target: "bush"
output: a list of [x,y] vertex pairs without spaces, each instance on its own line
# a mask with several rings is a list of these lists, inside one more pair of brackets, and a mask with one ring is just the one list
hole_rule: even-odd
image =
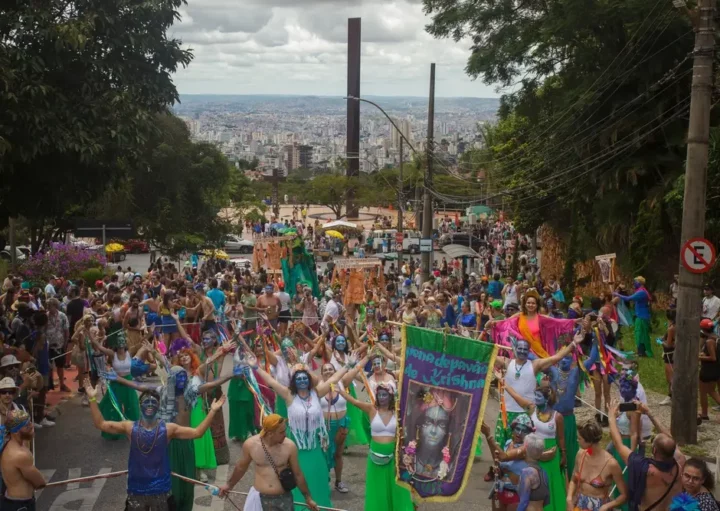
[[86,271],[93,268],[99,269],[102,278],[102,270],[106,264],[105,257],[98,253],[68,245],[58,243],[51,245],[47,251],[35,254],[20,266],[19,270],[24,279],[33,282],[48,282],[51,276],[55,275],[68,279],[77,279]]
[[102,280],[106,273],[100,268],[92,268],[83,272],[80,276],[85,282],[87,286],[94,290],[95,282],[99,280]]

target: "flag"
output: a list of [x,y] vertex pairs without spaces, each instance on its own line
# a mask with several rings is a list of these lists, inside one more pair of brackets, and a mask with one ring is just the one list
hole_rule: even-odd
[[493,367],[498,348],[496,345],[426,329],[404,325],[402,331],[403,353],[398,393],[398,436],[396,458],[397,482],[412,491],[415,501],[453,502],[459,499],[469,479],[488,396]]

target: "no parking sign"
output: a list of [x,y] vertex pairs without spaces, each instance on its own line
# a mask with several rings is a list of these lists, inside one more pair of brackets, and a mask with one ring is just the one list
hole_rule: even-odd
[[702,238],[694,238],[687,241],[683,246],[681,253],[681,261],[683,265],[689,272],[697,274],[704,273],[710,270],[716,261],[716,253],[715,248],[710,241]]

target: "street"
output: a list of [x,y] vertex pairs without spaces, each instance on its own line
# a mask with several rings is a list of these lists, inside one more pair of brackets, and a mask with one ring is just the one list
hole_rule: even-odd
[[[129,447],[128,440],[110,441],[102,439],[98,430],[93,427],[89,409],[81,406],[79,396],[75,393],[69,400],[59,403],[56,409],[58,417],[55,427],[36,430],[36,465],[49,482],[126,470]],[[48,488],[37,493],[39,511],[73,510],[78,511],[123,510],[126,492],[126,476],[110,479],[99,479],[94,481]],[[364,496],[366,489],[364,485],[367,456],[367,446],[356,446],[349,449],[345,457],[343,479],[350,489],[348,494],[332,493],[333,504],[336,508],[352,511],[362,511],[364,507]],[[487,470],[488,447],[483,443],[483,461],[476,461],[468,485],[459,502],[466,509],[481,511],[491,510],[490,502],[487,498],[491,486],[482,479]],[[233,504],[212,496],[201,486],[196,486],[194,511],[231,511],[237,509]],[[241,443],[230,442],[230,454],[231,466],[223,465],[213,472],[208,472],[210,483],[219,485],[225,482],[234,462],[240,456]],[[493,428],[498,410],[497,402],[490,397],[486,411],[486,420]],[[252,484],[254,471],[252,467],[235,489],[246,493]],[[443,504],[421,504],[420,509],[430,511],[443,509]],[[244,504],[244,496],[236,495],[231,499],[240,510]],[[232,364],[229,360],[224,366],[224,372],[232,370]],[[226,402],[224,412],[226,427],[229,415]],[[334,485],[334,473],[330,479]]]

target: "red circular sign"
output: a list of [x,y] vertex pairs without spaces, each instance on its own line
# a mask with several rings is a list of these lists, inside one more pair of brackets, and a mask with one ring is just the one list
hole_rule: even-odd
[[703,238],[692,238],[683,245],[681,252],[681,262],[685,268],[689,272],[697,274],[704,273],[710,270],[716,261],[716,252],[715,248],[711,242]]

